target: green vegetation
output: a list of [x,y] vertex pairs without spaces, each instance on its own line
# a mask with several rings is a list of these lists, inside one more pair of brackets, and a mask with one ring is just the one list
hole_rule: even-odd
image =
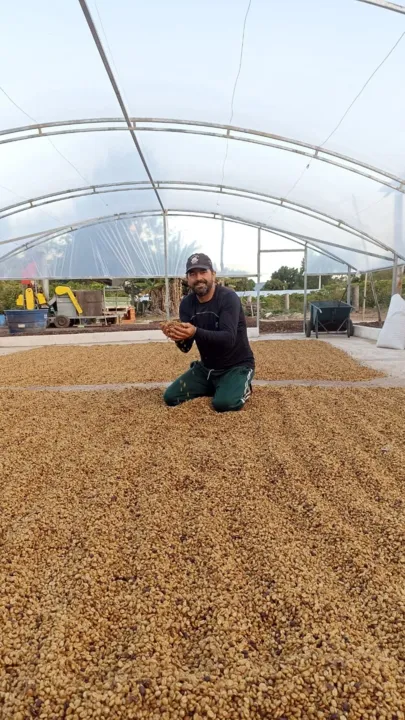
[[[163,307],[164,281],[160,279],[130,279],[124,282],[123,294],[127,293],[129,302],[135,306],[138,314],[143,314],[151,304],[153,310],[161,311]],[[272,277],[264,286],[264,290],[303,289],[303,268],[290,268],[283,266],[273,273]],[[310,294],[310,300],[323,299],[346,299],[347,276],[322,276],[322,289]],[[387,310],[391,295],[391,270],[373,273],[375,293],[381,309]],[[16,307],[16,299],[21,291],[21,284],[17,281],[0,281],[0,313]],[[60,280],[50,282],[50,293],[52,297],[56,285],[68,285],[72,290],[83,289],[108,289],[108,285],[101,282]],[[261,310],[264,317],[267,313],[280,314],[285,313],[284,296],[261,297]],[[236,278],[228,277],[220,279],[222,283],[238,291],[255,290],[255,281],[249,278]],[[170,280],[171,301],[175,315],[174,306],[188,290],[186,284],[179,279]],[[292,293],[290,297],[290,313],[303,313],[303,295]],[[352,279],[352,285],[359,284],[360,306],[363,304],[365,276],[359,275]],[[366,308],[375,308],[376,304],[372,289],[369,273],[366,301]],[[248,315],[255,311],[255,300],[253,296],[252,302],[242,299]],[[140,303],[137,295],[148,294],[153,298],[153,303]],[[308,277],[308,289],[318,288],[318,277]]]

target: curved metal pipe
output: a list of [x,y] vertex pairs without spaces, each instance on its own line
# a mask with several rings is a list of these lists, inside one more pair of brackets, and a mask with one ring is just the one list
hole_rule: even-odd
[[[185,190],[189,192],[198,192],[213,193],[253,200],[258,202],[262,202],[302,214],[351,234],[391,253],[391,248],[372,236],[326,213],[321,212],[311,207],[263,193],[250,191],[243,188],[203,183],[190,183],[182,181],[160,181],[154,180],[154,185],[160,190],[164,189],[173,190]],[[62,191],[32,198],[26,201],[0,208],[0,219],[48,204],[65,200],[113,192],[137,191],[155,189],[145,181],[129,181],[117,183],[86,186]],[[0,244],[4,244],[11,241],[0,241]]]
[[[167,216],[192,217],[214,219],[221,219],[250,227],[259,228],[290,240],[310,243],[313,249],[331,257],[346,265],[346,261],[327,251],[322,250],[322,245],[337,247],[349,251],[380,258],[390,261],[389,257],[359,250],[354,250],[347,246],[335,245],[319,239],[288,231],[261,223],[257,223],[237,216],[227,215],[222,215],[218,213],[207,213],[193,210],[185,211],[172,209],[167,211]],[[135,212],[131,211],[107,216],[103,216],[49,230],[45,233],[37,233],[33,235],[23,236],[1,242],[16,242],[27,239],[27,242],[0,257],[0,262],[17,254],[67,233],[84,228],[106,223],[116,220],[129,219],[136,217],[160,216],[161,212],[157,210]],[[405,257],[399,256],[405,261]],[[357,269],[352,265],[352,269]]]
[[376,6],[380,8],[390,10],[401,14],[405,14],[405,7],[398,5],[387,0],[358,0],[361,2]]
[[[267,146],[280,150],[298,154],[327,163],[356,174],[405,194],[405,179],[383,169],[364,162],[356,158],[296,139],[262,131],[236,126],[199,121],[159,118],[139,118],[130,118],[133,127],[129,129],[122,118],[94,118],[52,122],[29,125],[0,131],[0,144],[15,142],[50,136],[94,132],[130,131],[136,128],[136,132],[165,132],[198,135],[234,140]],[[166,125],[183,126],[167,128]],[[195,128],[209,128],[209,130],[199,130]],[[21,135],[27,132],[31,134]]]

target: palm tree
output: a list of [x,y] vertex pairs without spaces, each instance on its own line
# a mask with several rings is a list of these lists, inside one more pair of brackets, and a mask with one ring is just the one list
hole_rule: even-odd
[[[143,245],[143,254],[152,253],[152,261],[156,270],[154,278],[152,272],[148,284],[148,290],[151,306],[151,311],[157,314],[162,314],[166,313],[165,296],[165,278],[155,276],[165,276],[163,221],[161,217],[149,218],[147,222],[143,222],[138,238]],[[167,241],[168,251],[168,275],[172,276],[169,281],[169,310],[171,316],[177,316],[179,312],[179,307],[183,294],[183,284],[182,277],[185,272],[186,260],[196,249],[196,243],[183,243],[181,232],[169,229]]]

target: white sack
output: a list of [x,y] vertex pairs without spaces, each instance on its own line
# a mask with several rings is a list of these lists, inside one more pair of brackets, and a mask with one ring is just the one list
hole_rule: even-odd
[[398,293],[392,297],[385,322],[380,332],[377,342],[377,347],[382,347],[387,348],[405,350],[405,301]]

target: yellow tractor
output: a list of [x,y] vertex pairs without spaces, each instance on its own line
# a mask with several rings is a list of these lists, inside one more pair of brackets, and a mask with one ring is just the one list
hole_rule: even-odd
[[41,289],[37,289],[36,284],[30,283],[18,297],[16,303],[17,307],[24,308],[28,310],[32,310],[42,308],[49,308],[49,318],[48,323],[53,325],[58,328],[67,328],[84,313],[75,295],[68,286],[57,286],[53,297],[47,302],[46,298]]

